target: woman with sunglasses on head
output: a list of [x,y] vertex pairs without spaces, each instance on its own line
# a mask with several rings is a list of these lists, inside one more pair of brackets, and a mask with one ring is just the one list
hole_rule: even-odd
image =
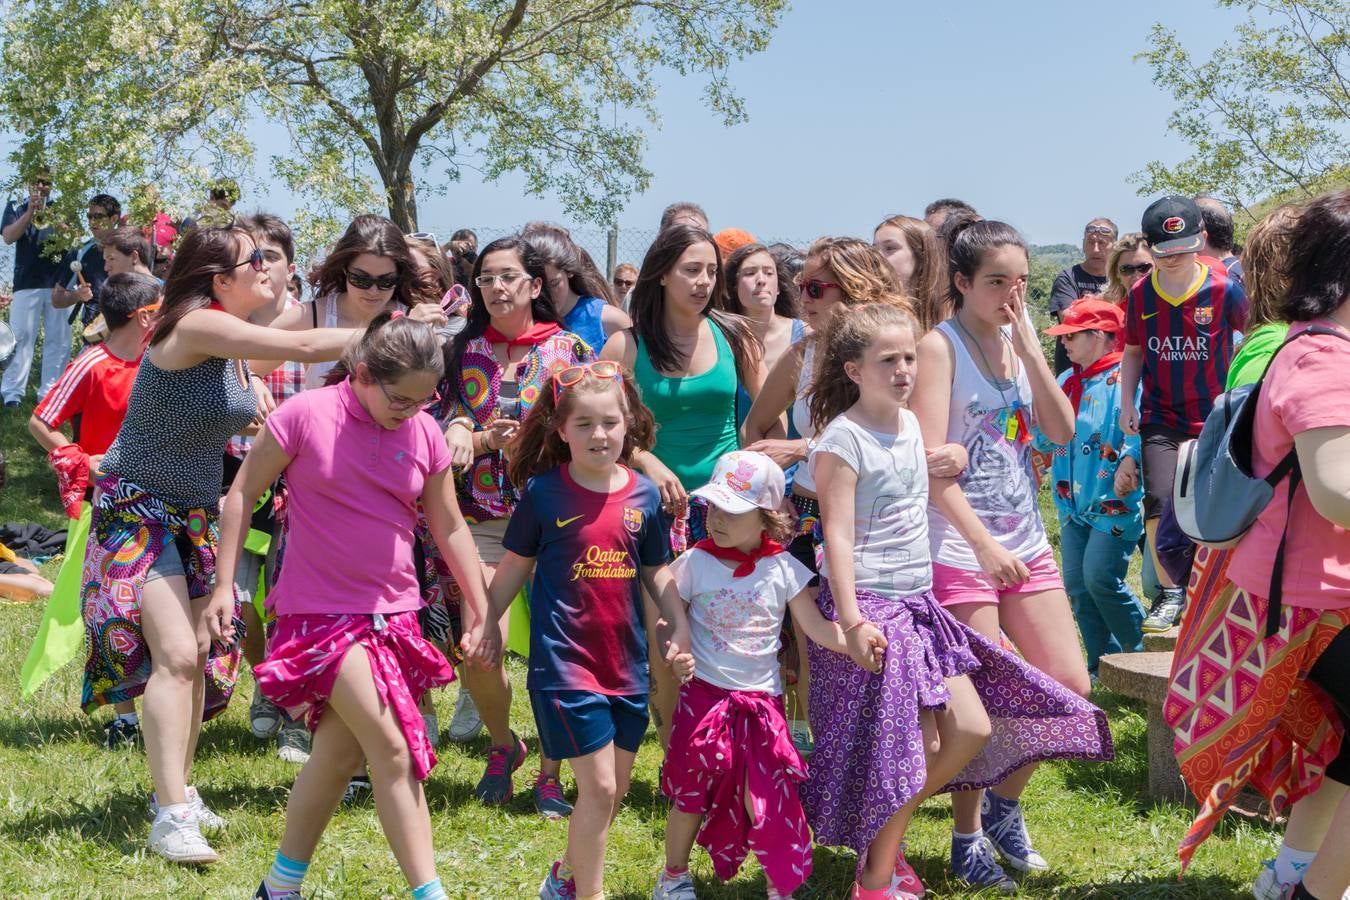
[[[447,319],[439,304],[417,293],[417,278],[419,269],[402,231],[391,221],[379,215],[361,215],[354,219],[323,261],[308,276],[315,298],[285,312],[274,321],[272,327],[295,331],[334,327],[364,329],[379,313],[398,309],[406,311],[411,318],[441,327]],[[305,384],[308,389],[323,386],[334,364],[330,362],[307,367]],[[265,374],[267,364],[254,364],[254,370]]]
[[[430,410],[443,425],[454,465],[467,467],[459,483],[459,500],[489,578],[505,554],[502,541],[524,485],[513,485],[507,471],[507,448],[554,371],[589,361],[595,354],[583,339],[563,329],[545,291],[545,264],[524,238],[512,235],[489,243],[475,260],[470,287],[471,303],[466,326],[446,348],[447,361],[439,392],[442,399]],[[512,688],[500,663],[493,671],[463,670],[464,681],[492,739],[487,768],[475,791],[479,801],[489,805],[502,805],[513,797],[512,773],[525,762],[526,746],[508,726]],[[557,818],[571,814],[558,780],[559,762],[544,758],[534,784],[536,807],[543,816]],[[501,630],[507,634],[508,615],[502,616]],[[463,621],[462,628],[469,632],[476,623]]]
[[[144,695],[142,728],[154,790],[149,848],[172,862],[203,864],[218,859],[199,828],[223,826],[189,782],[200,722],[224,710],[233,688],[239,661],[239,633],[227,642],[210,640],[204,600],[216,578],[217,513],[226,442],[254,420],[258,405],[244,358],[290,359],[312,363],[337,359],[355,330],[317,329],[296,333],[250,324],[248,315],[274,298],[263,254],[248,230],[227,227],[192,230],[174,257],[152,338],[133,385],[125,420],[101,462],[83,578],[88,655],[83,701],[86,710]],[[240,626],[237,594],[232,616]]]
[[[703,507],[689,505],[688,492],[709,482],[718,457],[739,447],[735,399],[742,386],[753,402],[763,383],[762,346],[745,318],[718,309],[715,302],[722,292],[721,255],[713,237],[705,229],[679,223],[663,230],[645,254],[630,307],[634,328],[611,336],[602,355],[631,370],[642,397],[660,425],[654,447],[635,456],[635,465],[657,484],[665,508],[673,515],[672,548],[677,554],[704,537]],[[677,696],[677,686],[654,658],[651,696],[653,717],[665,745]],[[648,598],[647,620],[657,638],[651,645],[661,646],[653,600]]]

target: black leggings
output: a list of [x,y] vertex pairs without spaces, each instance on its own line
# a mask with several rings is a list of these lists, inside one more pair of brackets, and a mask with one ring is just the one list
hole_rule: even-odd
[[1344,727],[1344,738],[1338,755],[1327,767],[1326,776],[1339,783],[1350,785],[1350,628],[1345,628],[1337,635],[1314,664],[1310,672],[1309,679],[1323,689],[1331,698],[1338,710]]

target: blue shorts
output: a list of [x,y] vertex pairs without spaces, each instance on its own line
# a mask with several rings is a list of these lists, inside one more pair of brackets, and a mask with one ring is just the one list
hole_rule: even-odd
[[544,755],[556,760],[580,757],[595,752],[612,742],[621,749],[636,753],[646,732],[649,719],[647,694],[615,696],[580,690],[530,691],[530,697]]

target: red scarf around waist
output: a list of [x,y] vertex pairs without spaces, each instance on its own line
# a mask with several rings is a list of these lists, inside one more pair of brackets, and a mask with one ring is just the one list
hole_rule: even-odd
[[733,561],[738,563],[732,573],[733,577],[743,577],[752,573],[758,560],[784,552],[786,548],[781,544],[770,539],[766,533],[762,533],[760,545],[748,553],[734,547],[724,547],[717,545],[713,539],[709,538],[702,539],[694,544],[694,549],[701,549],[719,559]]
[[1074,365],[1073,374],[1064,382],[1063,389],[1070,400],[1076,416],[1078,412],[1083,393],[1084,383],[1091,378],[1106,371],[1120,363],[1124,354],[1115,350],[1107,353],[1085,369]]
[[508,349],[515,346],[534,346],[562,330],[559,324],[552,322],[536,322],[514,337],[506,337],[491,325],[486,326],[483,337],[491,344],[505,344]]

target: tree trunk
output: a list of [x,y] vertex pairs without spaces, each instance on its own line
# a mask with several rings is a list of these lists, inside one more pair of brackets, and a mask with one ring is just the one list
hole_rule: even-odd
[[392,178],[388,179],[384,184],[388,200],[389,218],[407,234],[416,232],[418,216],[415,193],[415,184],[410,171],[405,169],[400,172],[395,172]]

